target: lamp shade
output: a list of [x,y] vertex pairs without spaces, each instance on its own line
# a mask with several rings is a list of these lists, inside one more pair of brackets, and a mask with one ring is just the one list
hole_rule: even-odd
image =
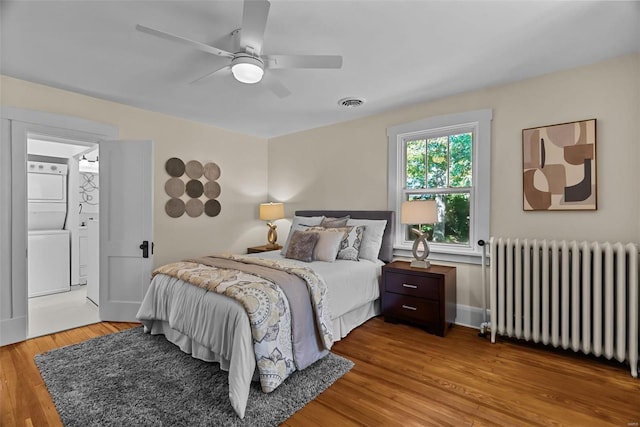
[[268,221],[284,218],[284,207],[283,203],[275,203],[269,202],[271,203],[264,203],[260,204],[260,219]]
[[438,222],[437,209],[436,200],[419,200],[415,201],[406,201],[401,204],[401,223],[410,225],[419,224],[430,224]]

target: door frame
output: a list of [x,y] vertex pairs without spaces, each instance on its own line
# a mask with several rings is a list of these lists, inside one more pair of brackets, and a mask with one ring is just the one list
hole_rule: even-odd
[[27,170],[27,139],[29,135],[38,135],[78,141],[79,145],[94,145],[101,140],[118,138],[119,129],[115,126],[84,119],[52,113],[8,107],[1,107],[0,112],[2,127],[0,135],[0,181],[2,182],[0,200],[0,234],[2,242],[0,249],[0,346],[27,339],[28,329],[27,255],[27,196],[26,192]]

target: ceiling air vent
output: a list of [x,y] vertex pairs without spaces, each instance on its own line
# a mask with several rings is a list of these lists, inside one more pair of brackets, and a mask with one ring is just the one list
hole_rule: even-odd
[[346,108],[353,108],[358,107],[365,103],[365,100],[361,98],[347,97],[348,98],[343,98],[338,101],[338,105],[342,106]]

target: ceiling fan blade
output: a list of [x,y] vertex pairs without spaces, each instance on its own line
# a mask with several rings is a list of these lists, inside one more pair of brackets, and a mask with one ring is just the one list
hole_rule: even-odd
[[269,1],[265,0],[256,1],[254,0],[244,0],[243,15],[240,38],[240,43],[242,47],[259,56],[262,49],[264,36],[270,5]]
[[231,67],[230,65],[226,65],[206,74],[190,82],[189,84],[194,84],[201,81],[206,79],[218,73],[223,75],[223,71],[229,71],[230,73]]
[[214,55],[233,58],[234,54],[200,42],[195,41],[163,31],[158,30],[138,24],[136,26],[136,30],[161,38],[183,44]]
[[264,59],[266,68],[274,69],[283,68],[308,68],[331,69],[338,69],[342,67],[342,56],[336,55],[267,55],[262,58]]
[[292,92],[285,86],[275,77],[270,73],[265,73],[265,74],[261,82],[263,84],[277,96],[277,97],[282,98],[289,96]]

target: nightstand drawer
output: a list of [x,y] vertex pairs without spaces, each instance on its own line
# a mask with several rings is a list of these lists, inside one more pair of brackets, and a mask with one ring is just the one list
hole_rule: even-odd
[[385,280],[385,290],[393,293],[435,300],[440,300],[439,287],[440,279],[427,276],[421,276],[391,272],[387,272]]
[[440,317],[439,308],[439,303],[419,298],[387,292],[383,296],[383,309],[385,316],[389,316],[395,318],[412,320],[425,323],[429,323],[438,322]]

